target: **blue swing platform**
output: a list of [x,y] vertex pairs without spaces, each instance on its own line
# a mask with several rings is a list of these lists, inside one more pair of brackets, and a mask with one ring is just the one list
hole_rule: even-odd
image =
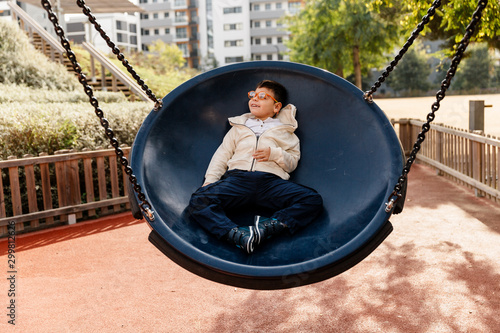
[[[341,273],[363,260],[391,233],[392,227],[385,205],[402,171],[404,158],[400,143],[390,122],[377,105],[367,103],[363,98],[363,92],[347,81],[327,71],[309,66],[290,62],[258,61],[225,66],[202,74],[181,85],[166,96],[161,109],[148,115],[137,135],[131,152],[131,166],[155,214],[154,222],[146,219],[152,229],[149,239],[155,246],[176,263],[199,276],[224,284],[251,289],[268,290],[290,288],[318,282]],[[263,79],[275,80],[283,84],[289,92],[289,102],[296,105],[299,127],[296,133],[301,141],[302,157],[290,180],[316,189],[324,199],[324,210],[317,220],[294,235],[281,235],[260,246],[250,255],[210,235],[189,218],[186,208],[192,193],[203,183],[205,171],[212,156],[229,128],[227,117],[248,112],[247,92]],[[232,212],[231,217],[238,223],[249,225],[255,212]],[[130,202],[138,213],[136,198],[132,193]],[[394,214],[402,210],[403,198],[394,209]]]

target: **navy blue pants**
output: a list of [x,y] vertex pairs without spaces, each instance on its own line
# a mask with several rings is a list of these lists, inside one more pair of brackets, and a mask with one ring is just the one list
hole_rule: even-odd
[[226,216],[226,211],[242,208],[263,209],[275,212],[271,217],[287,225],[291,233],[311,223],[321,212],[323,202],[321,196],[313,189],[282,179],[274,174],[263,172],[251,172],[239,170],[230,170],[217,182],[199,188],[191,197],[189,208],[192,218],[205,229],[219,238],[227,234],[230,230],[238,225]]

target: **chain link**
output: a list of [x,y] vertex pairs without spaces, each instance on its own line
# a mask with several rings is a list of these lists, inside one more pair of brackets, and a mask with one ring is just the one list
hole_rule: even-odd
[[369,91],[365,91],[364,98],[368,103],[373,103],[373,95],[393,70],[413,43],[425,26],[430,20],[435,13],[437,8],[441,7],[441,0],[435,0],[432,5],[428,10],[426,15],[422,17],[422,21],[418,24],[416,29],[413,32],[394,59],[374,84]]
[[89,98],[90,103],[95,109],[95,113],[99,119],[102,127],[104,128],[106,135],[110,141],[111,145],[115,150],[115,153],[129,178],[134,190],[137,194],[138,198],[141,202],[140,206],[150,221],[154,221],[154,213],[151,209],[151,206],[137,181],[132,169],[129,164],[127,159],[124,155],[124,151],[120,148],[118,140],[114,136],[114,132],[109,126],[108,120],[104,117],[104,113],[100,107],[98,101],[93,94],[93,89],[88,83],[85,74],[82,73],[82,69],[76,58],[75,54],[71,49],[69,41],[65,36],[64,31],[59,24],[57,16],[53,12],[49,0],[41,0],[43,8],[47,11],[49,19],[53,24],[56,33],[60,39],[62,45],[65,49],[67,58],[71,61],[74,71],[77,73],[79,82],[82,84],[85,92]]
[[487,5],[488,0],[481,0],[472,16],[471,21],[467,27],[466,32],[464,36],[456,50],[449,69],[448,70],[445,78],[441,83],[441,88],[436,94],[436,100],[431,107],[431,111],[427,116],[426,122],[422,125],[422,129],[418,136],[404,168],[393,191],[389,197],[389,201],[386,205],[386,212],[390,212],[395,204],[402,196],[403,185],[406,181],[412,165],[414,163],[417,153],[421,150],[421,145],[424,141],[426,136],[425,135],[430,129],[430,124],[435,118],[435,112],[439,111],[440,103],[444,98],[446,90],[449,88],[451,81],[455,74],[458,66],[462,59],[465,51],[475,30],[481,19],[482,12]]
[[145,92],[148,96],[155,104],[154,110],[157,111],[162,107],[162,101],[158,99],[155,95],[136,72],[125,57],[124,55],[102,28],[100,24],[96,21],[96,17],[91,13],[91,9],[86,4],[84,0],[76,0],[77,5],[82,9],[83,14],[85,14],[104,40],[118,59],[128,71]]

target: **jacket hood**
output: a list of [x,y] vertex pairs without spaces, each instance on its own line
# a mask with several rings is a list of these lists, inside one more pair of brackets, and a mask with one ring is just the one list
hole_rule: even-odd
[[[280,120],[283,124],[292,126],[295,131],[298,127],[298,123],[295,117],[296,115],[296,107],[292,104],[288,104],[280,110],[276,118]],[[231,125],[244,125],[247,119],[255,117],[249,112],[242,115],[228,118]]]

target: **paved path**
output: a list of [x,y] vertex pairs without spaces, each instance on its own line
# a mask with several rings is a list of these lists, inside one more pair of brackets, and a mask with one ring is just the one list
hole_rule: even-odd
[[[392,218],[395,229],[386,241],[370,256],[352,269],[338,276],[316,284],[293,289],[276,291],[256,291],[225,286],[197,277],[174,264],[147,241],[149,226],[125,214],[17,237],[16,247],[16,331],[21,332],[367,332],[399,333],[450,332],[500,332],[500,206],[474,196],[472,191],[457,185],[424,166],[414,165],[411,173],[407,205],[403,213]],[[0,332],[14,331],[13,327],[7,324],[8,282],[4,277],[0,285]],[[0,241],[0,258],[5,276],[7,272],[6,239]]]

